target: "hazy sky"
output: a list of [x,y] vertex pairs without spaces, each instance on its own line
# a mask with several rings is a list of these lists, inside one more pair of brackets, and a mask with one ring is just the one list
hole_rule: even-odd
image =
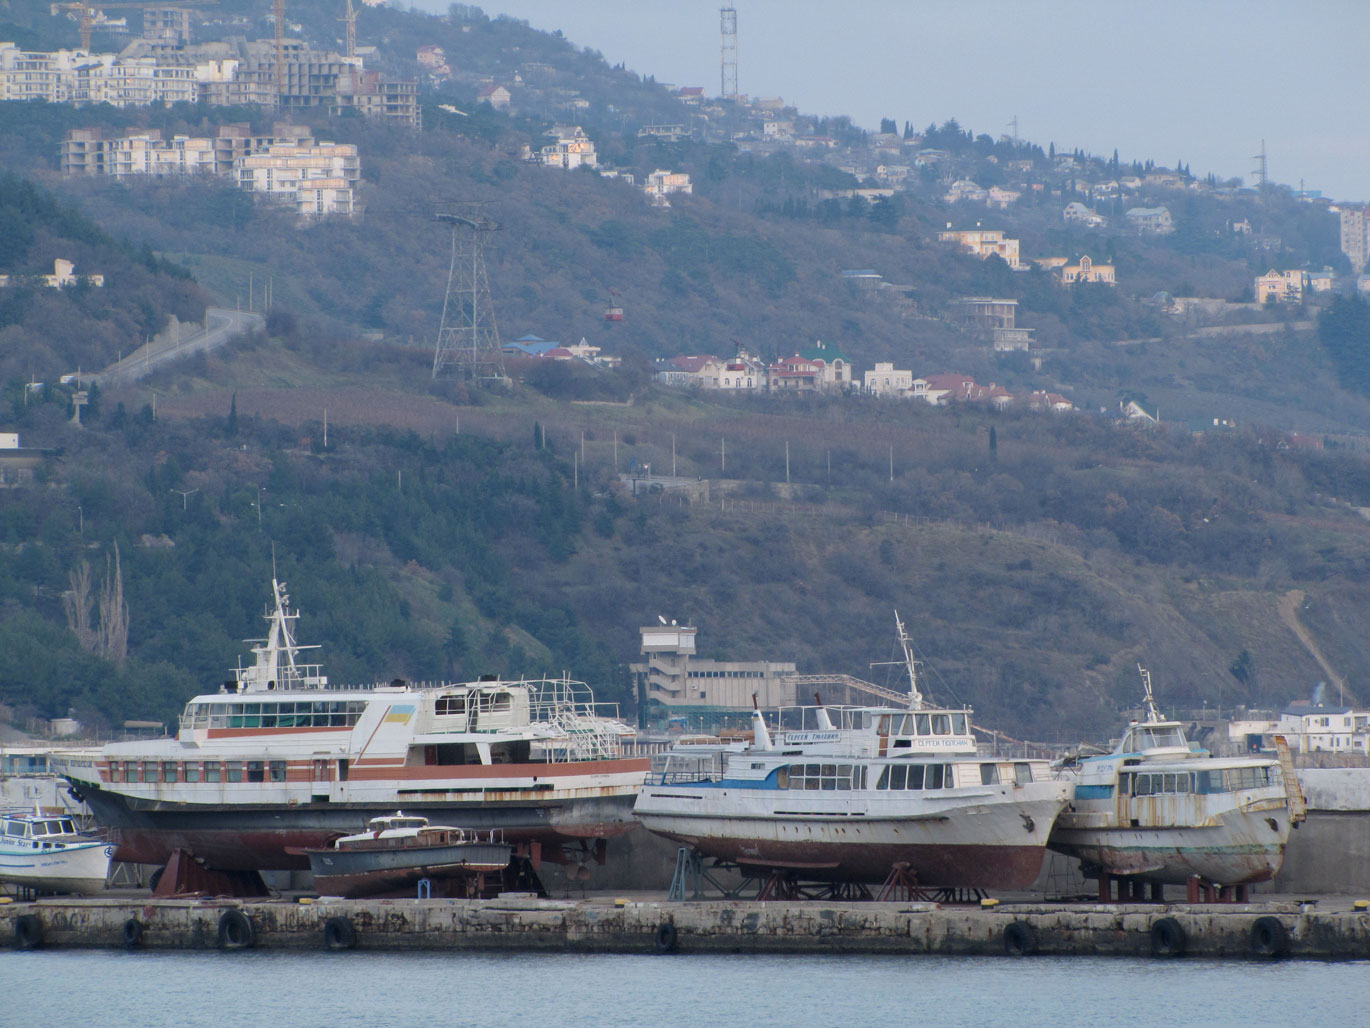
[[[1370,7],[1366,0],[1134,0],[1124,3],[1107,0],[942,0],[938,3],[890,0],[738,0],[738,88],[753,96],[779,96],[808,114],[850,114],[860,126],[876,130],[883,116],[923,127],[955,117],[962,126],[997,137],[1017,115],[1020,137],[1109,157],[1116,146],[1124,160],[1152,158],[1163,166],[1185,161],[1195,175],[1251,178],[1263,138],[1271,179],[1343,199],[1370,200]],[[720,90],[719,0],[487,0],[478,4],[489,15],[507,14],[546,30],[561,29],[570,41],[663,82]],[[446,11],[446,0],[417,0],[422,10]]]

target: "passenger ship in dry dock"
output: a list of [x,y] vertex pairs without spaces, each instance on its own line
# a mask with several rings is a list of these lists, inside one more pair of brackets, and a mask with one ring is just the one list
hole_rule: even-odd
[[641,791],[634,812],[650,831],[689,845],[699,853],[750,869],[785,872],[814,881],[879,883],[887,879],[896,863],[905,863],[919,886],[952,889],[1017,889],[1029,886],[1041,870],[1052,825],[1067,801],[1071,786],[1053,778],[1047,760],[1012,760],[979,755],[968,710],[927,705],[919,689],[909,638],[895,615],[911,691],[908,707],[804,707],[782,713],[782,721],[798,721],[801,728],[771,731],[758,711],[753,714],[753,740],[734,744],[677,744]]
[[255,665],[238,668],[221,693],[196,696],[187,703],[176,738],[112,744],[82,757],[65,756],[54,763],[108,832],[117,860],[160,865],[181,850],[208,867],[227,871],[308,868],[307,848],[318,848],[398,809],[477,831],[501,830],[504,840],[551,861],[603,856],[603,840],[633,828],[631,805],[650,765],[646,758],[622,758],[620,742],[632,729],[598,713],[589,687],[567,679],[475,682],[428,687],[403,684],[357,688],[330,687],[319,665],[296,663],[301,650],[283,584],[274,580],[269,635],[253,647]]
[[1280,756],[1217,757],[1188,743],[1183,723],[1162,718],[1154,698],[1149,671],[1139,665],[1144,691],[1145,720],[1131,722],[1112,753],[1065,761],[1073,792],[1069,806],[1059,817],[1048,842],[1051,849],[1080,859],[1087,877],[1112,876],[1159,884],[1186,884],[1192,879],[1219,886],[1239,886],[1271,880],[1280,870],[1291,828],[1304,819],[1304,800],[1283,739],[1279,739]]

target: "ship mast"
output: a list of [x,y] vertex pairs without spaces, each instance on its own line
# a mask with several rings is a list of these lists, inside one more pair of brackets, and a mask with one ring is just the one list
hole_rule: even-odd
[[917,662],[914,657],[910,638],[906,631],[905,627],[896,609],[894,613],[899,641],[902,649],[910,685],[910,695],[909,706],[911,710],[918,710],[922,708],[924,699],[918,687],[916,666]]
[[289,609],[289,599],[283,583],[273,576],[272,585],[274,608],[265,615],[270,625],[267,638],[251,648],[256,662],[250,667],[239,667],[235,671],[239,693],[292,688],[319,688],[327,684],[317,665],[301,665],[296,660],[298,652],[305,649],[318,649],[318,645],[302,646],[296,642],[290,623],[300,616]]
[[1147,720],[1152,723],[1159,723],[1162,719],[1154,700],[1150,672],[1139,663],[1137,666],[1141,676],[1144,688],[1144,703],[1147,715]]

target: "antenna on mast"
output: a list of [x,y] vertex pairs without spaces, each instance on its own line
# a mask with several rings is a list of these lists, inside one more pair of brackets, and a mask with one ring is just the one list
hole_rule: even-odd
[[1137,666],[1141,676],[1144,688],[1144,702],[1146,709],[1147,717],[1150,722],[1158,722],[1162,720],[1155,703],[1150,674],[1148,670],[1139,663]]

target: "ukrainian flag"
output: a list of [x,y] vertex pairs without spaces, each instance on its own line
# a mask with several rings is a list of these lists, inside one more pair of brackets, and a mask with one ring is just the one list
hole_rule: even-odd
[[389,709],[384,719],[384,723],[389,723],[408,724],[415,712],[415,706],[411,705],[392,705]]

